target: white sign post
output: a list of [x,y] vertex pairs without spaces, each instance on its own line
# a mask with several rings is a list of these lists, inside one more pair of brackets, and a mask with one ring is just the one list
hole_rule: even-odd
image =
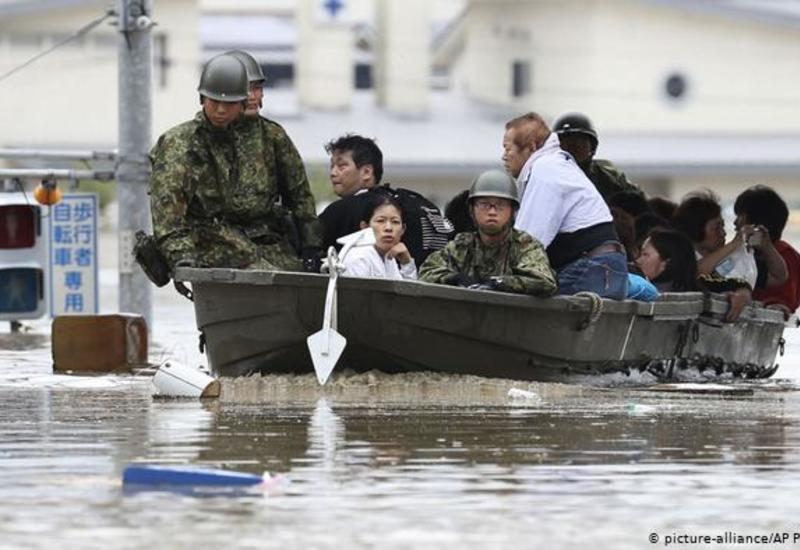
[[50,298],[51,316],[98,313],[98,260],[97,256],[98,244],[98,197],[96,193],[64,194],[62,201],[50,208],[49,217],[50,251]]

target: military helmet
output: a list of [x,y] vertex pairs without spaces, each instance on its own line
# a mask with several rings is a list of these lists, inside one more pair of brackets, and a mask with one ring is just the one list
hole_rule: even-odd
[[590,119],[585,114],[574,112],[563,115],[556,120],[553,130],[560,135],[580,133],[591,137],[594,143],[594,147],[596,148],[599,140],[596,132]]
[[471,186],[469,193],[468,199],[471,203],[473,199],[480,197],[493,197],[504,198],[510,200],[519,208],[519,202],[517,186],[513,178],[504,172],[497,170],[490,170],[482,173],[476,177]]
[[233,50],[225,53],[228,55],[235,57],[242,63],[243,63],[247,71],[249,83],[260,82],[264,82],[266,78],[260,65],[254,57],[245,51],[239,50]]
[[222,54],[212,58],[204,67],[198,88],[200,95],[217,101],[234,103],[247,100],[249,92],[249,84],[246,67],[235,57]]

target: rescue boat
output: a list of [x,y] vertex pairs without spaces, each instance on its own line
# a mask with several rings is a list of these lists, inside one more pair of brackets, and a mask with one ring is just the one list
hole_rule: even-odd
[[[699,293],[665,293],[655,302],[601,300],[593,295],[559,296],[545,299],[484,290],[476,290],[411,281],[339,278],[334,328],[347,339],[347,346],[336,364],[336,370],[403,372],[424,370],[535,381],[569,381],[570,377],[618,372],[647,371],[662,379],[676,379],[687,369],[718,379],[722,376],[745,378],[767,378],[777,370],[776,358],[783,350],[783,329],[797,325],[796,317],[785,323],[782,313],[751,304],[735,323],[722,321],[728,306],[724,296]],[[198,331],[211,368],[219,376],[231,377],[275,373],[306,373],[315,371],[306,341],[322,324],[328,276],[315,274],[242,270],[178,268],[175,280],[191,285]]]

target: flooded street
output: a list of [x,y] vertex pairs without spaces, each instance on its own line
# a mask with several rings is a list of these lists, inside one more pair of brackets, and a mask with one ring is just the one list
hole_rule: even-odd
[[[205,402],[153,400],[147,377],[80,377],[52,374],[47,320],[41,320],[27,334],[0,334],[0,548],[526,548],[644,548],[658,546],[679,535],[765,535],[780,532],[799,532],[800,450],[800,337],[788,330],[788,351],[774,380],[736,383],[737,395],[698,395],[646,390],[653,380],[608,379],[597,385],[557,385],[426,374],[395,375],[338,373],[323,391],[312,375],[224,380],[221,400]],[[122,470],[130,463],[201,466],[259,474],[267,471],[282,477],[272,488],[232,492],[122,491]],[[150,354],[152,362],[169,356],[193,365],[203,361],[199,354],[191,304],[170,290],[157,290],[154,299],[156,324]],[[104,270],[102,304],[110,312],[116,303],[113,271]],[[669,544],[684,547],[765,547],[758,544]]]

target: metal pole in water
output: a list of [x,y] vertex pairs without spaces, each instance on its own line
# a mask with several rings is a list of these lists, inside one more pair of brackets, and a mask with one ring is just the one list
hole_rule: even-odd
[[131,255],[136,230],[149,228],[151,224],[147,192],[150,178],[150,168],[148,154],[150,148],[152,120],[152,0],[116,0],[119,33],[118,42],[119,127],[117,176],[119,213],[118,241],[119,265],[119,311],[137,313],[146,319],[148,327],[152,330],[152,292],[149,281]]

